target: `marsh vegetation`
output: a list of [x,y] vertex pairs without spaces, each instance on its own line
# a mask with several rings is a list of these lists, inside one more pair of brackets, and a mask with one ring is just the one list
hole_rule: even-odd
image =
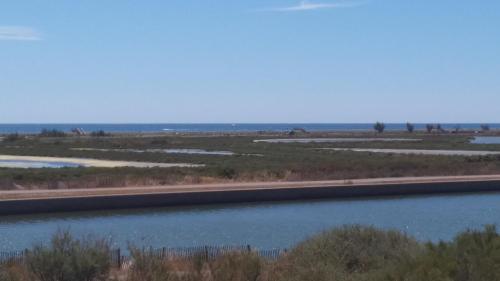
[[[119,134],[111,136],[101,133],[99,137],[67,135],[63,137],[34,135],[26,136],[19,135],[0,142],[0,155],[46,156],[160,163],[184,163],[205,165],[197,168],[134,168],[130,167],[108,168],[16,169],[0,168],[0,189],[28,188],[48,188],[107,187],[193,183],[207,183],[237,181],[288,181],[336,179],[345,180],[360,178],[415,176],[491,174],[500,173],[500,155],[468,156],[418,155],[381,154],[368,152],[336,151],[325,151],[317,148],[409,149],[467,150],[500,151],[500,146],[496,144],[471,144],[470,139],[476,134],[462,130],[457,134],[435,132],[430,134],[424,131],[404,132],[387,131],[382,134],[370,132],[332,133],[305,133],[292,137],[297,139],[310,138],[333,138],[336,142],[313,142],[279,143],[253,142],[259,139],[289,139],[290,136],[276,133],[192,134]],[[230,151],[226,155],[185,153],[158,153],[165,150],[186,151]],[[495,130],[482,135],[496,135]],[[361,139],[353,143],[347,139]],[[396,139],[388,143],[382,139]],[[419,139],[419,141],[405,141],[409,139]]]

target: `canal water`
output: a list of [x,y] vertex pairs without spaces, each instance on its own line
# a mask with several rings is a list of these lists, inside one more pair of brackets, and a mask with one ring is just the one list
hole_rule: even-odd
[[345,200],[303,201],[291,202],[223,205],[194,207],[168,208],[32,215],[26,216],[8,216],[0,217],[0,251],[20,250],[31,246],[35,243],[47,243],[53,233],[59,230],[69,230],[77,236],[92,235],[111,239],[115,245],[124,248],[130,243],[140,246],[167,247],[180,247],[202,245],[250,245],[264,249],[279,248],[288,248],[305,239],[323,230],[346,224],[356,224],[371,225],[386,229],[397,229],[412,235],[421,240],[449,240],[458,232],[470,228],[480,228],[487,224],[500,224],[500,193],[482,193],[478,194],[399,197]]

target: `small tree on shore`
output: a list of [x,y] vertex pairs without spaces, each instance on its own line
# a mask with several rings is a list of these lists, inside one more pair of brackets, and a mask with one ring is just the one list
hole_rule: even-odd
[[415,128],[416,127],[412,124],[408,122],[406,125],[407,130],[409,133],[413,133]]
[[16,132],[17,133],[10,134],[5,137],[5,141],[9,142],[13,142],[17,141],[21,139],[21,136]]
[[490,130],[490,126],[487,124],[481,124],[480,126],[482,131],[485,132],[491,131]]
[[432,124],[427,124],[426,127],[427,132],[430,133],[434,130],[434,125]]
[[374,130],[375,130],[379,133],[383,133],[385,129],[385,124],[381,122],[376,122],[374,125]]

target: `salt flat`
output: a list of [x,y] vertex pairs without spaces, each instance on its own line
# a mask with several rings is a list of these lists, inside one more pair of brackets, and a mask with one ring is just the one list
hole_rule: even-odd
[[365,152],[379,153],[398,154],[406,154],[429,155],[457,156],[479,156],[496,155],[500,155],[500,151],[479,151],[457,150],[434,150],[412,149],[381,149],[359,148],[320,148],[324,150],[342,151]]
[[311,143],[315,142],[320,143],[327,143],[332,142],[330,143],[353,142],[417,142],[422,141],[422,139],[404,138],[291,138],[289,139],[264,139],[254,140],[255,143]]

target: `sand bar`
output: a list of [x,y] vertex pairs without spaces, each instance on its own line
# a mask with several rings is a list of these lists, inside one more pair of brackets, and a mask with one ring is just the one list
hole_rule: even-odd
[[146,168],[155,167],[201,167],[202,165],[183,163],[160,163],[144,162],[124,161],[102,160],[97,159],[77,158],[55,157],[26,156],[9,155],[0,155],[0,167],[11,167],[8,162],[17,162],[16,167],[19,167],[19,162],[32,162],[61,164],[63,167],[65,163],[70,164],[67,166],[73,166],[75,165],[85,167],[100,167],[105,168],[128,167]]

